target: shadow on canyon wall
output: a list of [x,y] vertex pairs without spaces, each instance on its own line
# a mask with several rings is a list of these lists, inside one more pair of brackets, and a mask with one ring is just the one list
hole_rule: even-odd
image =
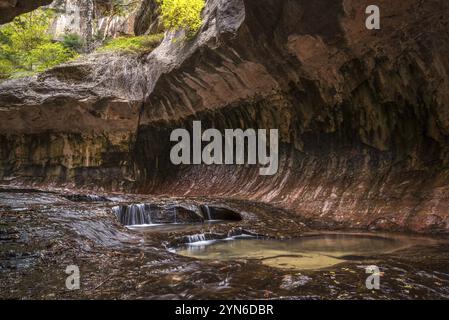
[[[193,40],[173,40],[179,35],[168,32],[160,46],[150,53],[135,55],[115,55],[95,54],[31,78],[8,81],[0,85],[0,174],[5,181],[58,185],[182,196],[227,197],[266,202],[308,218],[332,221],[344,227],[426,232],[447,232],[449,228],[449,108],[449,33],[449,2],[436,0],[377,1],[382,13],[382,30],[370,31],[365,28],[365,9],[372,1],[338,0],[305,1],[299,0],[209,0],[203,13],[204,26]],[[204,128],[279,128],[281,140],[279,173],[272,177],[259,176],[259,168],[242,166],[174,166],[170,164],[170,131],[175,128],[190,128],[193,120],[202,120]]]

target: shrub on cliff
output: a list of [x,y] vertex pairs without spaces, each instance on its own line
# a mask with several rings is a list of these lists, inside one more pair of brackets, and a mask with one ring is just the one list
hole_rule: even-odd
[[201,13],[205,5],[205,0],[157,0],[160,5],[161,16],[164,26],[168,30],[185,30],[187,37],[193,37],[198,31],[202,24]]
[[62,39],[62,44],[65,48],[78,53],[82,53],[84,50],[84,44],[82,38],[78,34],[72,33],[67,33],[66,35],[65,33],[63,40]]
[[10,23],[0,27],[0,78],[4,79],[8,78],[28,75],[45,70],[73,58],[76,54],[74,51],[64,47],[61,43],[53,42],[50,36],[47,32],[52,21],[53,15],[53,11],[40,9],[17,17]]
[[152,50],[160,43],[163,38],[163,34],[156,34],[154,35],[149,35],[129,37],[120,37],[113,39],[108,40],[105,44],[98,49],[99,52],[112,51],[131,53],[145,52],[146,51]]

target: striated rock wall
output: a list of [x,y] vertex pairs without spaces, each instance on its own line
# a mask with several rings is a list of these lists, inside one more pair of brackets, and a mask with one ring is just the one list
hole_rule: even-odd
[[131,151],[138,123],[139,111],[145,88],[141,85],[147,82],[144,73],[149,72],[136,60],[122,55],[98,54],[85,59],[53,69],[39,76],[9,81],[0,85],[0,169],[0,175],[5,180],[19,180],[26,183],[63,184],[93,188],[123,189],[134,183],[133,179]]
[[154,34],[159,33],[164,31],[162,24],[159,17],[159,3],[155,0],[143,0],[141,5],[137,11],[136,16],[136,22],[134,25],[134,33],[137,35],[150,34]]
[[[162,75],[145,104],[136,142],[136,156],[142,189],[149,192],[235,197],[269,202],[321,221],[332,221],[348,227],[367,227],[392,230],[441,231],[449,229],[448,116],[448,59],[445,53],[449,47],[448,24],[449,4],[444,1],[404,1],[400,3],[378,1],[383,17],[381,31],[368,31],[365,27],[365,9],[371,1],[253,1],[209,1],[206,23],[191,55],[185,54],[174,69]],[[193,120],[203,120],[203,127],[228,128],[279,128],[283,145],[279,173],[273,177],[259,177],[257,168],[207,166],[172,167],[169,161],[169,145],[156,142],[169,140],[169,134],[173,128],[190,127]]]
[[[1,138],[1,173],[5,177],[45,182],[52,181],[118,189],[133,185],[135,191],[183,196],[201,195],[240,198],[267,202],[324,223],[348,227],[429,232],[447,232],[449,228],[449,108],[449,59],[446,53],[449,49],[449,2],[438,0],[376,1],[382,12],[381,31],[370,31],[365,28],[365,9],[373,1],[331,0],[310,1],[294,0],[209,0],[203,14],[205,23],[197,37],[190,41],[179,40],[181,35],[168,34],[162,44],[150,54],[131,58],[121,57],[110,65],[100,58],[90,62],[88,72],[80,65],[60,67],[30,82],[9,82],[0,86]],[[169,159],[171,130],[179,127],[190,128],[193,120],[202,120],[204,128],[279,128],[281,140],[279,173],[272,177],[261,177],[257,167],[235,166],[171,166]],[[115,140],[112,136],[123,129],[127,138]],[[82,132],[94,132],[87,138],[78,139]],[[66,127],[68,122],[77,128],[74,133]],[[70,144],[70,150],[60,146]],[[97,139],[100,134],[107,140]]]
[[119,16],[109,17],[110,11],[110,4],[109,0],[42,0],[36,1],[14,0],[0,0],[0,24],[9,22],[15,17],[21,14],[32,11],[39,7],[48,5],[56,12],[56,16],[51,26],[50,33],[56,40],[61,40],[65,34],[78,34],[84,38],[93,36],[100,34],[110,37],[116,37],[120,35],[134,35],[134,25],[141,22],[136,18],[137,9],[146,5],[147,0],[143,0],[136,2],[131,2],[130,8],[137,7],[127,16]]
[[115,38],[119,36],[133,36],[135,25],[139,23],[143,18],[136,18],[138,9],[145,6],[146,1],[129,1],[124,3],[123,9],[130,12],[127,14],[111,14],[111,3],[107,0],[55,0],[50,7],[57,13],[50,29],[50,33],[54,39],[62,40],[65,34],[78,34],[90,47],[90,51],[96,46],[100,45],[103,39],[108,37]]

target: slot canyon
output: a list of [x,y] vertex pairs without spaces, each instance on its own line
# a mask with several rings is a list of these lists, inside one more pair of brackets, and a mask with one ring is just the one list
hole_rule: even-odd
[[[440,0],[316,0],[207,0],[201,14],[202,24],[196,35],[187,38],[182,30],[166,31],[161,41],[150,50],[134,53],[93,51],[34,75],[0,81],[0,282],[3,289],[0,298],[77,299],[274,299],[284,297],[306,299],[448,299],[449,295],[449,58],[449,2]],[[258,165],[173,165],[170,159],[172,131],[181,127],[191,132],[193,121],[201,121],[203,129],[279,129],[279,164],[277,173],[271,176],[260,175]],[[107,22],[104,32],[145,36],[161,32],[159,1],[142,0],[131,14]],[[18,15],[52,3],[0,0],[0,24],[6,24]],[[365,290],[358,277],[365,277],[365,265],[378,265],[383,272],[380,291]],[[365,9],[375,2],[381,9],[381,30],[367,30]],[[67,265],[78,265],[81,272],[81,290],[66,290]],[[95,16],[92,22],[81,13],[79,30],[84,35],[85,25],[103,26],[107,18]],[[85,2],[100,13],[107,1],[91,0]],[[58,1],[84,12],[83,1]]]

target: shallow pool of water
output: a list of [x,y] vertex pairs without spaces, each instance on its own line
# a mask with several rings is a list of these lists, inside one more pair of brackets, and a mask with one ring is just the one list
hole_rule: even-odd
[[369,257],[376,254],[389,253],[408,246],[413,245],[414,240],[397,237],[393,237],[364,234],[321,234],[312,235],[290,240],[239,239],[224,241],[202,242],[187,244],[183,247],[176,250],[177,254],[199,259],[227,260],[250,259],[260,260],[263,264],[277,268],[303,270],[320,269],[332,266],[350,260]]

